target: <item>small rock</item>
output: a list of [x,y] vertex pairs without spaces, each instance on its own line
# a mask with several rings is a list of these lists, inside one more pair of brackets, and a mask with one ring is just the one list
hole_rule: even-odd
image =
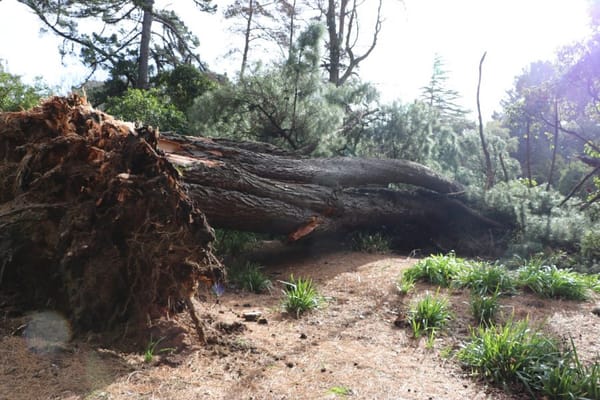
[[288,368],[292,368],[294,367],[294,363],[292,362],[287,362],[286,365]]
[[307,335],[305,333],[301,333],[300,335],[300,339],[307,339]]
[[249,311],[243,313],[242,316],[245,321],[257,321],[262,315],[263,314],[259,311]]
[[263,317],[264,318],[259,318],[257,322],[259,324],[264,325],[268,324],[268,323],[267,319]]

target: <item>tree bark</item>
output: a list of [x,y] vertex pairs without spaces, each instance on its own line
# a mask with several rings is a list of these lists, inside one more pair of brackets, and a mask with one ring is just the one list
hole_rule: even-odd
[[[465,201],[461,186],[444,178],[425,166],[405,160],[341,158],[312,159],[295,156],[270,146],[257,143],[183,136],[167,133],[159,139],[158,148],[165,152],[168,160],[179,168],[190,193],[213,227],[288,235],[290,242],[309,236],[344,234],[357,230],[381,230],[404,231],[404,238],[416,247],[445,243],[441,248],[470,251],[487,248],[490,230],[500,229],[501,225],[471,209]],[[391,184],[411,185],[413,189],[393,190],[387,188]]]
[[149,65],[151,32],[153,20],[153,10],[154,0],[145,0],[143,4],[143,16],[140,49],[138,68],[138,78],[135,86],[140,89],[149,89]]
[[484,189],[487,191],[493,187],[494,183],[494,173],[489,152],[485,138],[484,133],[481,110],[480,103],[480,91],[482,75],[482,68],[487,52],[484,52],[479,64],[479,73],[477,89],[477,106],[478,112],[479,130],[479,134],[485,161],[486,177],[486,181]]

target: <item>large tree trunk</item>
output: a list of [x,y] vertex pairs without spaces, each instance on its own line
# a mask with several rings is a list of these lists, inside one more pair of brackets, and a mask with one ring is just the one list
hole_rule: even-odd
[[[386,159],[332,158],[311,159],[295,156],[265,144],[163,134],[159,140],[158,147],[166,152],[167,158],[178,167],[191,196],[206,215],[211,226],[215,227],[260,232],[284,234],[292,241],[308,236],[343,233],[364,229],[370,230],[385,229],[401,233],[407,247],[431,247],[435,245],[443,249],[490,251],[494,244],[489,233],[503,227],[466,206],[461,186],[442,177],[423,165],[408,161]],[[406,187],[402,190],[388,189],[389,184],[400,184]]]

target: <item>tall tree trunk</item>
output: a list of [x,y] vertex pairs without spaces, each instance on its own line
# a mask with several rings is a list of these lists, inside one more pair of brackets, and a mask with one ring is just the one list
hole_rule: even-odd
[[559,126],[560,120],[559,122],[558,105],[558,100],[556,97],[554,100],[554,123],[553,142],[552,157],[548,180],[546,187],[546,191],[549,191],[550,187],[551,187],[554,176],[556,159],[557,154],[558,140]]
[[143,89],[148,89],[149,85],[149,79],[148,75],[149,67],[149,53],[151,34],[153,19],[153,10],[154,0],[146,0],[143,4],[144,13],[143,17],[140,48],[138,64],[138,76],[136,84],[136,88]]
[[336,0],[329,0],[326,15],[326,21],[329,39],[329,82],[338,85],[340,74],[340,56],[341,52],[340,48],[341,44],[341,39],[338,35],[338,29],[336,19]]
[[485,191],[489,190],[494,184],[494,173],[491,161],[490,155],[484,135],[484,132],[482,118],[480,103],[480,91],[482,75],[482,66],[486,56],[487,52],[484,52],[479,64],[479,74],[477,90],[477,103],[479,126],[479,134],[480,138],[485,161],[486,176]]
[[288,60],[291,60],[293,50],[295,35],[295,22],[297,1],[293,0],[291,6],[290,23],[289,27],[288,48]]
[[243,79],[245,71],[247,64],[248,55],[250,43],[250,36],[252,28],[252,23],[254,11],[254,0],[249,0],[248,7],[247,19],[247,23],[245,33],[244,50],[243,48],[242,60],[239,77]]
[[528,190],[532,184],[531,161],[531,122],[528,116],[526,123],[526,169],[528,182],[527,184]]

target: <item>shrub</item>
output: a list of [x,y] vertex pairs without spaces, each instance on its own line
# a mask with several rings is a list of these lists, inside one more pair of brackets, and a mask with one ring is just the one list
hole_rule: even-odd
[[441,297],[427,293],[424,297],[411,305],[407,314],[407,321],[412,329],[414,337],[418,337],[423,333],[432,335],[435,331],[444,327],[451,318],[451,314],[448,301],[446,298]]
[[452,280],[456,278],[460,271],[464,269],[466,265],[464,260],[455,256],[453,252],[446,255],[433,255],[419,261],[412,267],[406,270],[403,275],[403,279],[415,281],[421,280],[445,287],[449,286]]
[[588,260],[593,261],[600,260],[600,232],[592,230],[585,232],[581,240],[580,247],[581,245],[581,255]]
[[284,300],[283,305],[285,310],[289,313],[291,313],[298,317],[303,313],[318,307],[321,301],[321,297],[315,287],[311,279],[305,279],[301,278],[295,279],[292,274],[288,282],[283,282],[285,286],[283,291],[284,295]]
[[467,267],[460,270],[455,280],[455,285],[459,287],[465,287],[470,288],[472,292],[481,296],[495,294],[503,294],[507,295],[515,293],[516,289],[514,280],[509,271],[503,265],[491,265],[487,263],[472,263]]

